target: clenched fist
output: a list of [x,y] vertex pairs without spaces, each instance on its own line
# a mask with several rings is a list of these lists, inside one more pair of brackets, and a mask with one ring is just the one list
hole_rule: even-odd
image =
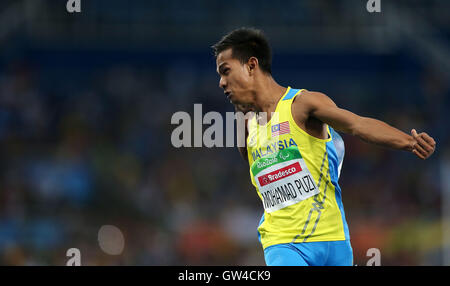
[[424,160],[431,156],[435,150],[436,144],[435,140],[426,133],[424,132],[418,134],[415,129],[411,129],[411,134],[413,138],[412,144],[411,146],[412,150],[411,150],[415,155]]

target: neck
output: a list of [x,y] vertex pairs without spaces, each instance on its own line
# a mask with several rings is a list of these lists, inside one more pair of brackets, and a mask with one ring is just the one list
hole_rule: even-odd
[[257,113],[263,113],[267,114],[267,121],[269,121],[271,117],[271,113],[275,111],[277,104],[281,98],[286,92],[287,88],[280,85],[271,77],[267,77],[256,85],[256,87],[254,91],[255,95],[255,99],[254,108]]

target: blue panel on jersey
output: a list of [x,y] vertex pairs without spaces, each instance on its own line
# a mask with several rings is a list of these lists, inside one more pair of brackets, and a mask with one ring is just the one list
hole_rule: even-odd
[[[260,220],[258,227],[258,229],[260,225],[264,222],[265,219],[265,215],[264,212]],[[258,235],[258,239],[261,244],[261,236],[259,232],[260,231],[257,231]]]
[[[326,147],[328,152],[328,156],[330,172],[330,175],[332,183],[335,187],[335,197],[341,213],[345,236],[346,240],[350,238],[349,231],[345,216],[345,213],[342,201],[342,196],[340,187],[338,183],[339,175],[339,166],[343,159],[343,155],[339,156],[334,140],[333,140],[326,143]],[[332,137],[335,137],[337,133],[329,126]],[[342,152],[342,150],[339,151]]]
[[283,100],[287,100],[291,99],[296,95],[299,90],[300,89],[290,89],[288,93],[287,93],[283,99]]
[[[342,138],[339,133],[336,132],[333,128],[329,127],[330,128],[330,132],[332,136],[332,140],[334,144],[335,149],[337,154],[338,160],[338,169],[340,169],[342,165],[345,153],[345,147],[344,142]],[[338,178],[340,174],[340,172],[339,171],[338,174]]]

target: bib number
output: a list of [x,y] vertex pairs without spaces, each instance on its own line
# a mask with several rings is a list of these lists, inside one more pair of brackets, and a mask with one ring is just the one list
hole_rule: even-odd
[[262,197],[263,206],[266,212],[270,213],[284,208],[304,200],[319,193],[319,190],[300,153],[297,148],[286,148],[271,156],[259,159],[253,163],[251,169],[259,191]]

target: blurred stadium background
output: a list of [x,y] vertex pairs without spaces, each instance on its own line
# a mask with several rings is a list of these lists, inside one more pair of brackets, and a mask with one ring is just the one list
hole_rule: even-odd
[[[172,114],[177,111],[193,112],[193,103],[203,103],[203,111],[233,111],[218,85],[215,62],[210,46],[233,28],[251,26],[264,30],[273,45],[273,75],[280,84],[325,92],[340,106],[356,113],[381,119],[408,133],[412,128],[429,133],[437,140],[437,151],[428,161],[422,161],[407,153],[382,149],[345,135],[346,154],[340,180],[356,265],[366,265],[368,248],[380,248],[382,265],[450,265],[450,152],[449,145],[450,99],[449,95],[450,63],[449,37],[450,33],[450,0],[381,1],[381,13],[367,13],[366,0],[356,1],[291,0],[277,1],[141,0],[137,1],[81,0],[82,13],[68,14],[65,0],[1,0],[0,10],[0,265],[65,265],[67,248],[80,248],[82,265],[264,265],[263,253],[257,238],[256,228],[262,213],[261,204],[250,182],[248,168],[235,148],[172,148],[170,140]],[[102,225],[114,225],[122,231],[126,242],[121,255],[109,255],[99,247],[98,232]]]

